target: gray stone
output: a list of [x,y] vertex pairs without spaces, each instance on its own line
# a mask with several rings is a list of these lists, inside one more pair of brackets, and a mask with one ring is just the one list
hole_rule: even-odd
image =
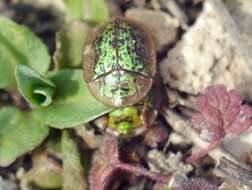
[[12,181],[5,179],[3,179],[0,175],[0,190],[17,190],[18,189],[17,184]]
[[224,2],[231,15],[238,27],[238,28],[241,32],[241,33],[245,40],[248,44],[251,49],[252,49],[252,1],[250,0],[225,0]]
[[183,36],[181,40],[168,54],[166,59],[161,64],[161,73],[164,82],[173,88],[195,95],[203,91],[203,89],[212,84],[223,84],[230,88],[236,88],[241,91],[246,98],[252,100],[252,77],[250,68],[252,64],[251,54],[247,45],[244,41],[235,23],[226,8],[220,0],[205,0],[203,11],[202,11],[195,23]]
[[128,18],[139,22],[146,26],[152,33],[156,40],[157,48],[158,50],[162,50],[165,46],[168,46],[172,44],[176,41],[177,37],[177,30],[179,26],[179,21],[176,19],[165,13],[161,11],[155,11],[147,9],[146,9],[132,8],[134,9],[129,9],[126,13],[126,17]]

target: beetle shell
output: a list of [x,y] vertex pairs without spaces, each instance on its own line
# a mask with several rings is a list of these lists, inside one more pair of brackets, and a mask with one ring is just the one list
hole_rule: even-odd
[[84,48],[84,60],[83,64],[84,74],[84,78],[88,85],[90,91],[96,98],[108,106],[117,107],[123,107],[135,104],[143,99],[147,95],[151,88],[156,71],[156,57],[154,43],[151,35],[147,29],[139,23],[121,18],[116,18],[96,27],[91,33]]

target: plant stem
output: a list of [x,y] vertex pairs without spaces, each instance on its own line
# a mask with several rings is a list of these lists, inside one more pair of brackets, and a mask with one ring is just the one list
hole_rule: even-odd
[[164,183],[167,179],[163,176],[155,172],[148,171],[147,169],[140,167],[134,166],[129,164],[123,163],[118,163],[117,166],[117,168],[122,170],[125,171],[126,171],[137,174],[137,175],[141,175],[149,178],[159,182],[163,182]]
[[186,161],[188,163],[193,163],[197,162],[200,158],[202,158],[207,155],[210,151],[214,149],[221,144],[222,140],[221,138],[220,140],[213,142],[209,144],[205,147],[200,149],[200,150],[197,151],[192,153],[192,155],[187,158]]

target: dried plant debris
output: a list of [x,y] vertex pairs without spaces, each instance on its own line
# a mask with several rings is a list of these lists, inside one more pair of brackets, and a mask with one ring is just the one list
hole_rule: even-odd
[[175,178],[175,181],[172,190],[218,190],[218,187],[215,185],[210,184],[209,182],[202,178],[188,178],[179,176]]
[[249,188],[250,189],[252,189],[252,169],[246,166],[239,163],[235,163],[235,162],[228,159],[224,157],[222,157],[217,165],[215,169],[215,173],[216,171],[217,175],[221,175],[225,180],[232,184],[241,186],[245,186]]
[[[166,178],[157,173],[149,171],[147,169],[140,167],[134,166],[129,164],[123,163],[119,160],[119,156],[118,143],[116,138],[115,137],[111,137],[109,138],[108,138],[104,145],[94,156],[94,158],[91,170],[90,182],[91,190],[103,190],[108,189],[108,187],[112,181],[113,178],[115,178],[119,171],[123,171],[136,174],[136,175],[140,175],[145,176],[151,179],[155,180],[159,182],[164,182]],[[117,176],[117,180],[119,180],[119,176]]]
[[104,136],[103,135],[95,134],[95,129],[90,126],[86,125],[75,128],[75,130],[76,134],[82,139],[85,147],[86,148],[94,149],[99,147],[103,144],[104,140]]
[[219,186],[219,190],[250,190],[246,188],[244,188],[242,187],[234,184],[226,183],[228,182],[224,182]]
[[183,156],[181,152],[178,152],[175,154],[171,152],[170,152],[166,155],[163,153],[157,150],[152,150],[150,151],[149,151],[147,156],[148,164],[151,170],[157,172],[161,173],[165,175],[174,175],[172,176],[178,175],[185,176],[190,172],[194,169],[193,168],[191,165],[183,163],[182,159],[183,157],[181,156]]
[[172,132],[169,136],[168,140],[165,146],[165,149],[164,150],[166,151],[169,145],[175,145],[176,147],[180,147],[184,148],[188,147],[191,143],[190,140],[186,138],[180,134],[176,132]]
[[147,130],[144,135],[144,143],[152,148],[157,148],[159,144],[161,144],[165,142],[167,140],[168,136],[168,132],[167,127],[160,123],[156,123]]

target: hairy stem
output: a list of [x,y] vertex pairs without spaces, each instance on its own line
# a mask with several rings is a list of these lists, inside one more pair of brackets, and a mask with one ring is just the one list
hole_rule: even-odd
[[210,151],[214,149],[221,144],[222,140],[221,138],[220,140],[213,142],[209,144],[205,147],[200,149],[200,150],[197,151],[192,153],[192,155],[187,158],[186,161],[188,163],[195,163],[200,159],[207,155]]
[[135,174],[144,176],[159,182],[164,183],[167,179],[163,176],[155,172],[148,171],[147,169],[140,167],[135,166],[128,164],[122,163],[118,163],[117,166],[117,168],[123,170],[123,171],[127,171],[131,173],[135,173]]

